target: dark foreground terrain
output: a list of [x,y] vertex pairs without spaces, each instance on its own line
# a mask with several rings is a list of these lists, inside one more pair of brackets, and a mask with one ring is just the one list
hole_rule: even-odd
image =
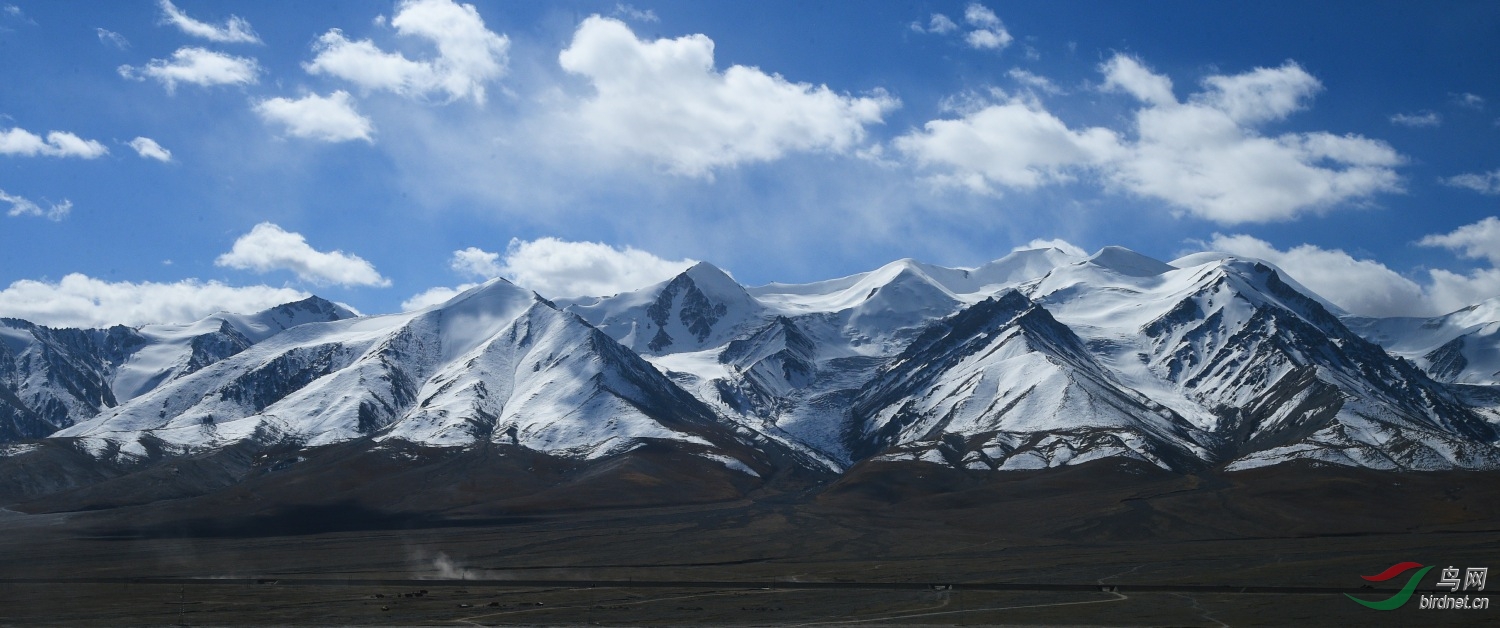
[[[688,474],[666,454],[643,453],[589,470],[509,468],[459,458],[415,472],[376,466],[351,469],[301,463],[272,482],[245,481],[227,489],[154,501],[139,482],[112,492],[92,488],[12,501],[0,518],[0,624],[105,626],[278,624],[491,625],[540,624],[667,625],[965,624],[1179,626],[1262,625],[1431,625],[1500,623],[1500,610],[1421,610],[1417,598],[1394,612],[1369,611],[1343,593],[1380,601],[1400,589],[1407,577],[1372,584],[1360,579],[1405,560],[1441,567],[1500,567],[1500,474],[1473,472],[1400,474],[1297,464],[1237,473],[1171,474],[1109,460],[1046,472],[968,474],[926,466],[864,463],[830,484],[811,478],[781,478],[747,490],[732,473],[707,467]],[[157,490],[182,492],[181,471],[162,475]],[[1431,592],[1436,571],[1420,581]]]

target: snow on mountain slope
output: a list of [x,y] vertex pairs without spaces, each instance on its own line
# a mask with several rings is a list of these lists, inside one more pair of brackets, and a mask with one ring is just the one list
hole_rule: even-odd
[[315,297],[247,315],[219,313],[187,325],[148,325],[138,328],[117,326],[106,329],[52,329],[13,319],[0,320],[0,413],[0,441],[43,436],[129,400],[164,383],[236,353],[280,331],[310,321],[333,320],[355,316],[351,310]]
[[1500,462],[1493,445],[1497,432],[1424,374],[1353,334],[1321,304],[1287,284],[1273,268],[1252,260],[1217,258],[1195,266],[1144,276],[1088,263],[1065,266],[1028,286],[1027,293],[1080,335],[1125,384],[1182,413],[1197,426],[1218,438],[1215,458],[1247,467],[1300,457],[1389,468],[1438,468],[1492,466]]
[[646,439],[671,440],[700,446],[705,451],[723,449],[751,461],[762,455],[752,453],[753,434],[729,432],[708,407],[679,389],[644,360],[577,317],[538,301],[498,334],[441,367],[418,391],[415,406],[379,437],[448,446],[464,445],[483,440],[512,444],[556,455],[589,459],[628,450]]
[[1500,385],[1500,298],[1493,298],[1442,316],[1428,318],[1408,317],[1381,318],[1345,317],[1343,322],[1361,336],[1384,347],[1387,351],[1412,361],[1435,379],[1444,382],[1477,385]]
[[1082,259],[1055,248],[1021,249],[976,268],[947,268],[906,259],[893,262],[873,271],[825,281],[803,284],[787,284],[773,283],[748,289],[749,293],[770,307],[788,315],[810,312],[837,312],[856,306],[866,297],[871,289],[885,284],[904,270],[924,277],[951,295],[959,295],[972,302],[1016,284],[1042,276],[1056,267]]
[[1015,469],[1059,466],[1104,457],[1130,457],[1170,469],[1184,470],[1199,466],[1208,452],[1193,441],[1194,428],[1174,412],[1119,384],[1088,352],[1078,337],[1017,291],[1008,291],[999,297],[982,301],[932,326],[860,391],[852,406],[856,457],[882,454],[883,459],[942,459],[957,467],[976,469]]
[[723,271],[707,263],[699,263],[670,280],[632,292],[609,297],[560,300],[559,305],[583,318],[637,353],[656,355],[694,351],[721,345],[743,329],[756,323],[764,315],[764,307]]
[[57,433],[100,455],[182,453],[246,442],[314,446],[361,438],[452,447],[489,443],[577,459],[611,456],[651,442],[757,473],[787,462],[839,470],[871,457],[907,458],[977,470],[1060,466],[1103,457],[1125,457],[1176,470],[1225,465],[1235,469],[1306,459],[1378,469],[1500,468],[1500,387],[1444,384],[1351,331],[1352,325],[1450,381],[1482,384],[1500,305],[1488,303],[1435,319],[1367,321],[1349,318],[1266,263],[1219,254],[1199,254],[1164,263],[1117,246],[1084,258],[1053,249],[1022,250],[974,269],[952,269],[903,259],[867,273],[817,283],[744,288],[717,268],[703,263],[653,287],[609,297],[550,301],[498,279],[419,312],[356,318],[323,302],[252,319],[223,315],[188,326],[51,331],[19,321],[0,321],[0,437],[54,429],[52,420],[83,421]]
[[648,439],[676,441],[718,461],[734,459],[749,469],[767,470],[774,446],[756,442],[755,434],[737,432],[721,423],[709,409],[680,390],[642,359],[575,315],[563,312],[531,292],[497,279],[421,311],[297,326],[57,435],[82,439],[88,447],[138,456],[148,454],[148,440],[182,453],[216,448],[242,441],[320,446],[367,436],[382,440],[397,439],[437,446],[463,446],[488,441],[521,446],[559,456],[593,458],[629,450]]
[[83,418],[92,417],[102,408],[116,405],[117,401],[109,385],[110,374],[124,357],[146,342],[134,329],[121,326],[105,330],[52,329],[17,319],[0,319],[0,392],[0,442],[42,437]]
[[112,378],[111,387],[118,401],[126,401],[169,381],[231,355],[286,329],[309,322],[324,322],[351,318],[358,315],[342,306],[317,297],[310,297],[305,300],[284,304],[250,315],[221,312],[187,325],[147,325],[136,329],[146,343],[122,363]]

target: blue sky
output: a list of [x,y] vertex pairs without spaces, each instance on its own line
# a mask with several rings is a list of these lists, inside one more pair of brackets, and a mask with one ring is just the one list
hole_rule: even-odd
[[155,1],[69,3],[0,0],[0,272],[0,314],[59,326],[189,320],[219,309],[249,311],[312,292],[374,314],[420,306],[488,276],[503,275],[551,296],[619,291],[659,281],[694,260],[712,261],[746,284],[811,281],[865,271],[904,256],[952,266],[975,266],[1037,240],[1063,240],[1088,251],[1116,243],[1162,259],[1208,249],[1266,258],[1350,312],[1369,315],[1436,314],[1500,294],[1500,6],[1495,3],[913,2],[806,3],[590,2],[461,4],[443,0],[355,3]]

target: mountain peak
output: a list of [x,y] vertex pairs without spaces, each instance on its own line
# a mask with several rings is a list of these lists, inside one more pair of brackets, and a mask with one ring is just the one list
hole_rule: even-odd
[[1105,246],[1085,261],[1091,264],[1112,270],[1123,275],[1139,277],[1157,276],[1175,270],[1173,266],[1123,247],[1115,246]]
[[732,298],[737,300],[748,294],[743,287],[730,276],[727,272],[708,262],[699,262],[678,275],[677,278],[687,277],[701,291],[708,295],[723,298]]

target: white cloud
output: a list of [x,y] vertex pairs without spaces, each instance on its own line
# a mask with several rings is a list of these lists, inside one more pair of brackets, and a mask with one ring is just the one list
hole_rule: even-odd
[[317,285],[368,286],[388,286],[391,282],[380,275],[369,262],[357,256],[340,251],[326,252],[317,251],[308,245],[301,234],[286,231],[272,223],[264,222],[255,226],[250,232],[236,240],[231,251],[218,257],[214,263],[219,266],[254,271],[262,273],[278,270],[290,270],[303,280]]
[[1500,265],[1500,220],[1495,217],[1488,217],[1478,222],[1463,226],[1447,234],[1434,234],[1425,236],[1417,243],[1421,246],[1447,248],[1467,258],[1488,260],[1492,265]]
[[437,48],[438,56],[430,60],[411,60],[399,52],[384,52],[370,40],[351,41],[338,29],[329,30],[314,43],[315,58],[303,66],[309,73],[331,75],[351,82],[367,90],[384,90],[410,97],[423,97],[432,93],[445,93],[450,101],[468,98],[479,104],[485,103],[485,84],[504,75],[508,61],[509,38],[489,31],[474,6],[445,0],[403,0],[389,23],[400,36],[427,41]]
[[96,28],[96,34],[101,44],[113,47],[120,50],[124,50],[130,48],[130,42],[121,34],[102,28]]
[[1034,239],[1027,243],[1013,248],[1012,252],[1027,250],[1055,248],[1071,255],[1083,257],[1088,256],[1088,252],[1080,247],[1060,238],[1050,239],[1039,239]]
[[253,31],[247,21],[237,16],[231,15],[222,26],[217,26],[194,19],[179,9],[169,0],[160,0],[160,7],[163,12],[163,21],[177,27],[186,34],[218,43],[261,43],[260,39]]
[[1475,94],[1466,92],[1462,93],[1451,94],[1454,103],[1458,106],[1475,110],[1484,110],[1486,102],[1484,98]]
[[28,216],[35,216],[42,217],[55,222],[60,221],[70,213],[72,208],[72,203],[66,199],[59,203],[52,203],[49,207],[45,208],[26,198],[9,194],[0,189],[0,203],[10,203],[10,209],[6,212],[9,217]]
[[1500,257],[1500,220],[1488,219],[1463,227],[1449,234],[1426,236],[1418,244],[1425,246],[1440,246],[1453,249],[1466,257],[1487,259],[1492,266],[1462,274],[1443,269],[1428,269],[1425,282],[1413,281],[1372,259],[1357,259],[1340,249],[1325,249],[1307,243],[1282,252],[1264,241],[1246,235],[1215,235],[1208,245],[1214,250],[1268,261],[1283,269],[1294,279],[1316,293],[1353,314],[1367,316],[1430,316],[1448,313],[1500,295],[1500,271],[1493,266]]
[[929,24],[924,27],[922,23],[918,21],[914,21],[910,25],[911,30],[920,33],[945,34],[958,30],[959,26],[952,19],[941,13],[935,13],[930,16]]
[[170,162],[172,158],[171,152],[163,147],[152,139],[144,137],[136,137],[128,143],[138,153],[140,157],[145,158],[153,159],[164,162]]
[[697,263],[690,259],[671,261],[631,247],[620,249],[603,243],[566,241],[548,237],[530,241],[513,240],[509,243],[501,265],[502,275],[514,282],[549,298],[581,296],[605,296],[637,289],[668,279]]
[[1441,180],[1448,186],[1466,188],[1487,195],[1495,195],[1500,194],[1500,168],[1487,173],[1467,173]]
[[639,22],[652,23],[659,22],[659,18],[653,10],[641,10],[629,4],[617,3],[612,15]]
[[1429,271],[1430,285],[1428,289],[1430,301],[1436,306],[1436,313],[1449,313],[1500,295],[1500,270],[1492,268],[1474,270],[1465,275],[1441,269],[1433,269]]
[[976,29],[969,32],[965,35],[965,41],[971,48],[982,49],[999,50],[1005,48],[1013,41],[1013,37],[1006,29],[1001,21],[992,10],[977,3],[970,3],[965,10],[965,21]]
[[1210,76],[1203,81],[1204,91],[1194,94],[1187,103],[1178,103],[1172,94],[1170,80],[1148,70],[1131,58],[1118,56],[1100,67],[1107,77],[1106,88],[1126,90],[1147,105],[1136,112],[1137,140],[1123,158],[1110,166],[1109,178],[1117,185],[1138,195],[1164,200],[1195,215],[1224,224],[1289,220],[1304,213],[1401,189],[1394,167],[1405,161],[1389,144],[1355,135],[1340,136],[1325,132],[1289,133],[1270,138],[1259,133],[1256,125],[1282,119],[1300,108],[1322,86],[1294,62],[1231,76]]
[[498,263],[500,255],[496,253],[484,251],[476,247],[468,247],[468,248],[454,252],[450,264],[451,268],[462,275],[471,276],[483,279],[487,279],[504,275],[504,267]]
[[0,155],[63,157],[77,157],[87,159],[92,159],[108,154],[108,149],[101,143],[94,140],[85,140],[70,132],[52,131],[44,138],[18,127],[0,131]]
[[1202,81],[1206,90],[1194,95],[1193,100],[1222,112],[1238,124],[1252,124],[1283,119],[1292,113],[1305,108],[1305,102],[1322,89],[1321,83],[1295,63],[1289,62],[1278,68],[1257,68],[1251,71],[1232,76],[1218,75],[1208,77]]
[[1170,106],[1178,104],[1173,91],[1172,82],[1169,77],[1151,71],[1138,59],[1125,55],[1116,55],[1101,65],[1100,70],[1105,76],[1105,81],[1102,87],[1107,91],[1119,91],[1129,94],[1146,103],[1158,106]]
[[999,194],[997,187],[1027,189],[1073,179],[1073,172],[1110,161],[1119,150],[1119,138],[1111,131],[1096,127],[1076,133],[1033,100],[1014,98],[1007,102],[988,106],[953,120],[935,120],[927,122],[922,129],[896,138],[894,145],[904,153],[914,158],[919,166],[946,171],[932,178],[937,183],[965,187],[977,193]]
[[1208,246],[1213,250],[1267,261],[1283,269],[1296,281],[1331,302],[1353,314],[1367,316],[1419,316],[1439,313],[1425,293],[1422,286],[1374,260],[1357,259],[1340,249],[1324,249],[1308,243],[1283,251],[1262,240],[1246,235],[1214,235]]
[[463,292],[479,285],[474,283],[466,283],[453,288],[445,287],[434,287],[417,294],[402,302],[401,307],[403,311],[412,311],[443,303]]
[[[1223,224],[1287,220],[1342,203],[1362,201],[1378,193],[1402,190],[1394,168],[1406,160],[1386,143],[1358,136],[1316,132],[1264,136],[1257,130],[1260,124],[1278,121],[1303,108],[1322,85],[1294,62],[1235,75],[1211,75],[1202,81],[1203,90],[1179,103],[1169,77],[1155,73],[1135,58],[1117,55],[1099,66],[1105,80],[1101,89],[1129,94],[1142,103],[1134,114],[1135,141],[1104,127],[1072,130],[1031,96],[978,108],[966,107],[960,120],[930,120],[923,129],[898,137],[893,144],[923,166],[940,170],[934,181],[963,186],[980,193],[998,193],[1000,188],[1026,189],[1074,180],[1079,172],[1095,172],[1112,188],[1164,201],[1181,210]],[[1019,70],[1012,78],[1039,86],[1045,79]]]
[[183,47],[174,52],[171,59],[152,59],[147,65],[139,67],[123,65],[117,69],[123,78],[138,80],[152,78],[163,84],[169,93],[174,91],[178,83],[188,83],[203,86],[252,84],[257,82],[261,68],[255,59],[230,55],[196,47]]
[[254,110],[266,121],[284,125],[291,136],[331,142],[358,140],[372,141],[373,124],[369,118],[363,116],[354,108],[349,93],[339,90],[327,97],[311,94],[296,100],[278,97],[261,101],[254,106]]
[[1400,113],[1390,116],[1390,123],[1413,128],[1429,128],[1441,126],[1442,120],[1441,115],[1435,112],[1426,110],[1419,112],[1410,114]]
[[714,43],[702,34],[643,42],[624,23],[595,15],[582,21],[569,46],[558,55],[564,70],[587,78],[597,93],[578,108],[570,126],[576,126],[591,149],[621,154],[633,153],[652,159],[676,175],[705,176],[717,167],[777,159],[786,153],[808,151],[851,152],[865,140],[865,125],[880,123],[884,114],[899,105],[898,101],[883,94],[858,98],[840,95],[825,87],[793,82],[751,67],[736,65],[721,73],[714,68]]
[[21,280],[0,291],[0,316],[19,318],[43,325],[58,327],[104,327],[117,324],[136,326],[153,323],[190,322],[220,311],[247,313],[306,298],[309,294],[296,290],[261,285],[236,287],[212,281],[202,282],[192,279],[169,283],[141,282],[109,282],[73,272],[55,283],[43,281]]
[[[529,241],[512,239],[503,254],[470,247],[453,252],[449,267],[462,276],[483,279],[502,277],[548,298],[612,295],[637,289],[671,278],[698,262],[690,259],[671,261],[628,246],[622,249],[596,242],[575,242],[547,237]],[[432,287],[402,302],[402,311],[410,311],[442,303],[479,284],[466,283],[453,287]]]

